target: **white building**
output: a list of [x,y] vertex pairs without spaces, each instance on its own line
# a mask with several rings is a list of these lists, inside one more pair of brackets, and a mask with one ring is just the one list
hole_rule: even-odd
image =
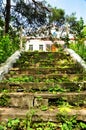
[[50,51],[51,49],[52,43],[53,45],[52,41],[43,40],[37,39],[33,39],[31,40],[27,40],[26,44],[25,45],[25,51]]

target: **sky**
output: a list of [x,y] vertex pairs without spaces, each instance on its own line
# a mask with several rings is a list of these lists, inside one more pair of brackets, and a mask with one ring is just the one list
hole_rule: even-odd
[[83,18],[85,25],[86,23],[86,0],[46,0],[48,4],[49,3],[52,7],[56,7],[59,8],[64,9],[65,13],[66,14],[70,15],[71,13],[75,13],[76,11],[76,16],[78,20],[81,16]]

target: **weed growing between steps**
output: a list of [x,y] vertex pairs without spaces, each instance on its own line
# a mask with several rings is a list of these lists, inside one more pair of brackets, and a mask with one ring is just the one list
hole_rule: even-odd
[[25,119],[22,120],[17,118],[18,119],[10,120],[8,121],[6,125],[4,124],[6,123],[1,123],[0,128],[0,130],[8,130],[6,129],[13,130],[56,130],[57,128],[57,124],[52,122],[46,122],[48,123],[42,122],[38,123],[40,122],[36,123],[32,123],[30,127],[29,124],[30,123],[29,120]]
[[2,107],[9,106],[10,100],[10,96],[6,93],[2,93],[4,94],[0,95],[0,106]]
[[17,118],[13,119],[9,119],[8,122],[0,122],[0,130],[9,130],[7,129],[12,130],[86,130],[86,122],[78,121],[77,120],[77,116],[69,116],[67,115],[68,109],[65,109],[65,111],[60,111],[60,112],[57,116],[57,123],[48,121],[49,122],[38,121],[40,122],[35,122],[31,119],[34,118],[34,112],[36,111],[30,110],[32,111],[25,116],[27,117],[23,119]]
[[61,92],[65,92],[66,90],[65,89],[60,87],[59,85],[55,85],[54,87],[49,87],[49,90],[48,91],[52,93]]
[[71,116],[71,117],[66,114],[61,115],[63,114],[60,115],[59,113],[57,120],[61,121],[60,122],[60,126],[59,126],[61,130],[85,130],[86,126],[86,124],[82,122],[78,122],[76,119],[76,116]]
[[2,81],[5,82],[9,82],[7,83],[11,82],[12,84],[12,82],[16,83],[20,83],[29,82],[27,83],[31,82],[38,83],[43,82],[48,83],[52,83],[52,82],[56,83],[60,82],[58,83],[67,82],[76,82],[86,80],[86,76],[85,78],[84,75],[79,76],[77,75],[68,75],[65,74],[61,75],[51,75],[51,77],[42,75],[38,77],[36,76],[31,75],[33,76],[24,75],[22,76],[23,75],[16,77],[11,77],[5,80]]
[[[29,82],[29,80],[31,81],[33,80],[34,81],[34,78],[32,78],[32,75],[30,79],[28,78],[23,79],[23,80],[21,78],[21,81],[25,81],[26,82],[20,82],[20,78],[18,76],[18,80],[17,78],[10,78],[10,80],[4,80],[1,82],[0,83],[0,93],[3,92],[31,92],[33,93],[38,92],[42,92],[40,93],[45,92],[56,94],[58,92],[62,93],[67,92],[81,92],[86,90],[86,83],[84,82],[79,82],[81,83],[75,82],[67,82],[57,83],[59,82],[55,83],[52,78],[52,81],[51,79],[47,79],[46,82],[39,82],[39,80],[35,80],[37,81],[35,82]],[[27,82],[25,80],[28,80]]]
[[57,119],[60,123],[60,126],[61,130],[85,130],[86,128],[86,122],[85,122],[78,120],[77,119],[77,115],[70,116],[72,115],[70,114],[71,115],[67,114],[70,112],[71,114],[71,107],[73,107],[68,104],[70,103],[65,103],[67,104],[63,103],[62,105],[60,105],[58,109],[59,109],[59,113],[57,115]]

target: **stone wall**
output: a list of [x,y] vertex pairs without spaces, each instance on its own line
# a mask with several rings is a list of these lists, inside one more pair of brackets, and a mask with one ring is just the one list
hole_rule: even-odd
[[0,80],[2,80],[4,76],[4,74],[8,73],[9,70],[13,65],[16,61],[18,59],[19,59],[21,51],[17,51],[7,59],[5,63],[1,64],[0,71]]

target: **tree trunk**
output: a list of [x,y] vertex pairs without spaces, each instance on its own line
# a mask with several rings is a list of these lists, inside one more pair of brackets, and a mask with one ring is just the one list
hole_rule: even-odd
[[9,29],[10,16],[10,12],[11,2],[10,0],[6,0],[6,8],[5,12],[6,10],[5,21],[5,34],[8,33]]

